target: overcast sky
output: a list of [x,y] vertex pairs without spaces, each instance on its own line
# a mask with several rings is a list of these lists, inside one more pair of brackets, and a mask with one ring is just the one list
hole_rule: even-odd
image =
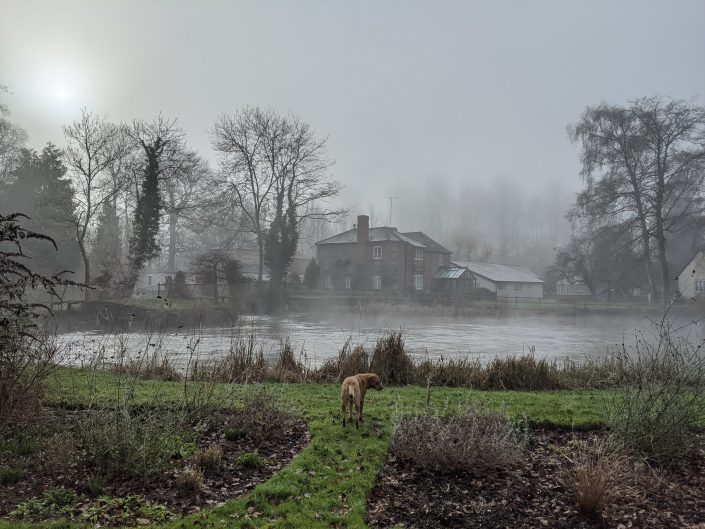
[[162,113],[178,118],[192,146],[213,159],[208,131],[218,115],[245,104],[295,112],[328,140],[334,176],[344,184],[343,202],[363,207],[375,202],[378,211],[387,211],[384,196],[435,176],[452,187],[499,178],[515,180],[527,189],[557,183],[573,191],[579,185],[576,149],[567,139],[566,126],[578,118],[585,106],[607,101],[617,103],[656,93],[705,102],[705,0],[692,1],[460,1],[251,1],[63,1],[0,0],[0,82],[13,92],[3,98],[12,111],[12,119],[28,131],[32,146],[39,148],[48,140],[63,145],[61,125],[77,117],[82,105],[120,122]]

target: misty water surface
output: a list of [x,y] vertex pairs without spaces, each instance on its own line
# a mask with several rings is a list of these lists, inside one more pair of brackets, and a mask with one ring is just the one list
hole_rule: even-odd
[[[407,350],[417,358],[472,357],[485,361],[498,355],[517,355],[534,351],[537,358],[562,359],[578,359],[605,354],[624,343],[632,345],[636,329],[645,331],[648,336],[654,336],[657,330],[649,318],[635,315],[627,317],[607,314],[598,316],[478,317],[470,319],[406,317],[395,315],[374,318],[358,315],[338,315],[324,320],[299,317],[282,318],[264,317],[246,317],[238,328],[204,328],[198,332],[181,330],[155,334],[140,332],[109,334],[97,331],[64,334],[59,337],[70,351],[74,362],[79,363],[90,357],[91,353],[102,348],[107,357],[116,356],[122,348],[131,355],[159,349],[181,365],[185,365],[192,352],[199,358],[216,358],[227,353],[233,341],[254,335],[267,357],[272,358],[277,355],[282,342],[288,338],[296,353],[312,366],[317,366],[327,358],[336,354],[349,338],[354,345],[362,344],[371,352],[377,339],[388,331],[401,329],[404,333]],[[703,336],[698,325],[690,325],[685,331],[693,334],[694,339]]]

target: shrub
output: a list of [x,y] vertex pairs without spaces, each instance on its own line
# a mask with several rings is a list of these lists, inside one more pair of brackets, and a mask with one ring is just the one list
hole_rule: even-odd
[[288,428],[293,419],[292,414],[284,408],[278,396],[264,388],[257,388],[248,392],[245,396],[242,408],[232,415],[227,426],[226,430],[234,430],[241,432],[250,439],[259,444],[269,441],[274,442],[283,438],[288,435]]
[[175,481],[178,488],[184,491],[199,491],[202,489],[204,481],[204,476],[202,470],[195,466],[189,464],[179,471],[177,472]]
[[569,490],[574,497],[579,511],[584,514],[594,516],[602,513],[618,500],[627,500],[636,495],[636,488],[632,485],[634,481],[632,469],[626,451],[610,437],[595,438],[590,442],[582,441],[578,443],[574,449],[565,454],[566,463],[560,474],[559,478],[564,487]]
[[492,413],[482,413],[471,408],[458,414],[441,417],[437,416],[422,416],[403,418],[395,429],[390,448],[391,453],[401,459],[409,461],[419,467],[435,471],[448,471],[465,470],[480,474],[490,471],[510,468],[520,464],[523,453],[520,431],[509,423],[505,417]]
[[20,224],[24,219],[29,220],[25,215],[17,213],[9,215],[0,215],[0,422],[22,422],[35,416],[34,412],[41,400],[44,382],[59,361],[59,350],[52,338],[39,330],[37,323],[41,315],[50,312],[48,306],[27,298],[38,292],[45,293],[53,299],[60,299],[57,290],[60,285],[76,284],[63,279],[58,275],[47,277],[32,271],[28,256],[23,252],[22,245],[33,240],[45,241],[57,249],[55,242],[49,237],[23,228]]
[[397,385],[404,385],[414,382],[414,363],[404,349],[404,343],[402,331],[389,333],[378,340],[374,350],[370,364],[370,370],[379,375],[380,379],[386,384]]
[[193,297],[191,292],[186,284],[186,275],[182,270],[177,271],[171,284],[169,290],[169,297],[176,299],[187,299]]
[[40,455],[40,459],[47,471],[55,475],[63,474],[73,467],[78,466],[78,455],[77,451],[76,440],[70,432],[55,433],[45,441]]
[[664,319],[658,325],[655,343],[649,340],[644,332],[637,332],[635,348],[622,348],[617,354],[619,369],[619,385],[608,400],[606,412],[608,424],[613,434],[626,446],[653,457],[675,456],[684,453],[690,448],[693,438],[693,428],[705,421],[705,356],[700,345],[693,345],[689,340],[676,337],[670,323]]
[[264,468],[267,464],[266,460],[264,459],[256,453],[244,453],[239,456],[236,461],[237,465],[247,468]]
[[194,463],[203,470],[212,471],[217,469],[221,464],[223,456],[223,449],[218,445],[213,444],[205,448],[197,450],[193,456]]
[[105,475],[120,474],[124,472],[134,475],[146,477],[162,471],[170,466],[173,458],[181,455],[185,446],[192,444],[194,433],[184,427],[184,416],[175,410],[154,408],[149,410],[130,411],[124,408],[115,409],[88,410],[79,422],[77,434],[81,444],[86,451],[87,460]]
[[304,285],[310,290],[315,289],[318,285],[320,277],[320,268],[315,259],[311,259],[307,265],[305,269],[303,281]]

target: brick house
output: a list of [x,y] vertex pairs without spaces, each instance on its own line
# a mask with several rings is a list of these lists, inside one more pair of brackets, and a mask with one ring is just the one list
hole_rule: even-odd
[[434,275],[439,268],[449,267],[451,252],[422,232],[401,233],[395,227],[369,227],[369,216],[359,215],[356,224],[352,229],[317,242],[316,247],[316,256],[321,272],[321,283],[324,288],[337,289],[372,290],[402,292],[406,291],[431,292],[434,283]]

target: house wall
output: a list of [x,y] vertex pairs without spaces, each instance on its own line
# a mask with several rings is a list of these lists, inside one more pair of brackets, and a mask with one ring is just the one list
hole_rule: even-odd
[[[424,291],[431,291],[433,272],[426,272],[426,258],[422,261],[415,261],[413,247],[400,241],[374,241],[367,243],[366,265],[363,271],[359,270],[355,261],[357,243],[339,243],[318,245],[316,250],[318,263],[321,271],[321,285],[325,286],[327,280],[333,289],[345,289],[345,276],[350,275],[353,283],[358,280],[360,290],[372,290],[372,276],[381,276],[382,291],[402,291],[414,289],[414,274],[424,274]],[[373,249],[376,245],[382,247],[382,259],[373,259]]]
[[492,292],[497,292],[496,283],[488,279],[478,275],[476,275],[476,288],[483,288],[488,290]]
[[[505,283],[499,283],[496,290],[498,298],[526,298],[539,299],[543,298],[543,283],[521,283],[507,282]],[[515,290],[518,285],[522,290]],[[500,285],[505,286],[501,289]]]
[[684,269],[678,278],[678,287],[682,297],[688,299],[705,296],[705,293],[696,292],[695,284],[696,280],[705,280],[705,255],[700,251]]

